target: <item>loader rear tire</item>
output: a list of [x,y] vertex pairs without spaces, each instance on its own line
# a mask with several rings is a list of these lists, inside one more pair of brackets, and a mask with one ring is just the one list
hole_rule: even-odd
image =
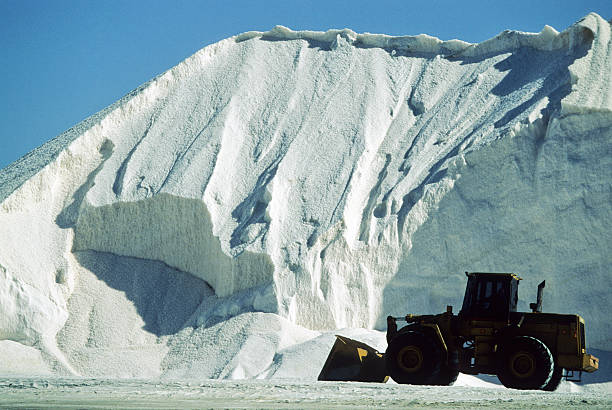
[[554,364],[552,354],[545,344],[539,340],[535,338],[527,336],[520,336],[512,339],[502,346],[500,353],[500,359],[498,377],[502,384],[509,388],[520,389],[524,390],[531,389],[543,389],[550,381],[553,374]]
[[552,376],[550,380],[542,389],[542,390],[547,391],[555,391],[558,387],[560,384],[562,378],[563,372],[563,368],[561,367],[555,366]]
[[440,376],[442,356],[442,351],[436,342],[426,335],[418,331],[410,331],[399,334],[392,339],[385,354],[386,367],[389,374],[394,381],[400,384],[413,384],[417,385],[436,384],[436,380]]

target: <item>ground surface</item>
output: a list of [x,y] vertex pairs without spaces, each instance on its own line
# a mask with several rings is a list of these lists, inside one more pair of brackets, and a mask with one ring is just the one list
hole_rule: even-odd
[[475,387],[461,386],[445,387],[386,384],[327,382],[305,382],[258,380],[224,381],[216,380],[194,381],[172,381],[121,379],[83,379],[1,378],[0,383],[0,408],[106,408],[110,407],[133,408],[345,408],[513,408],[566,408],[571,407],[612,408],[612,394],[606,384],[592,385],[587,389],[567,384],[563,386],[560,392],[520,391],[496,387]]

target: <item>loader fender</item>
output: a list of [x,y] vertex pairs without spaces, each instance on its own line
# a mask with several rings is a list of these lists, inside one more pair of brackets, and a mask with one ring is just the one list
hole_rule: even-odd
[[406,331],[419,331],[427,335],[438,343],[443,352],[444,358],[448,358],[448,347],[443,337],[438,325],[434,323],[426,323],[420,324],[410,325],[406,326],[399,331],[400,334]]
[[443,352],[448,353],[448,348],[440,330],[439,326],[436,324],[423,324],[422,326],[429,329],[430,335],[431,336],[440,343],[440,347],[442,348]]

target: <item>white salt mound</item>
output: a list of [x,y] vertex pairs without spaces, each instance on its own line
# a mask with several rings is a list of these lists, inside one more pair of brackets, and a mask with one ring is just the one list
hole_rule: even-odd
[[[527,311],[538,282],[546,280],[544,311],[581,314],[586,320],[589,346],[605,356],[612,348],[612,333],[606,324],[612,307],[608,287],[612,265],[612,50],[610,23],[592,13],[561,33],[547,26],[538,34],[507,31],[478,45],[426,36],[394,37],[341,30],[295,32],[280,26],[268,32],[249,32],[210,45],[108,107],[0,171],[0,374],[44,374],[118,377],[315,379],[338,332],[385,350],[385,316],[442,312],[448,303],[459,309],[465,285],[464,271],[518,272],[522,277],[519,308]],[[459,383],[487,383],[466,376]]]

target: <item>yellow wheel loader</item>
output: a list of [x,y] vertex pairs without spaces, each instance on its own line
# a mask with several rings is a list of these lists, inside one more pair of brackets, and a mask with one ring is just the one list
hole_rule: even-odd
[[[578,315],[542,313],[542,297],[545,281],[538,286],[537,302],[530,304],[531,312],[517,312],[519,276],[511,273],[466,273],[468,280],[463,305],[458,315],[453,314],[451,305],[444,313],[435,315],[411,315],[387,318],[387,351],[383,354],[362,343],[339,336],[319,376],[319,380],[370,381],[385,382],[387,375],[400,384],[451,385],[457,378],[459,372],[476,375],[480,373],[496,375],[504,386],[517,389],[539,389],[554,392],[563,377],[579,382],[582,372],[595,372],[599,366],[599,359],[586,353],[584,320]],[[404,321],[408,323],[398,330],[397,321]]]

